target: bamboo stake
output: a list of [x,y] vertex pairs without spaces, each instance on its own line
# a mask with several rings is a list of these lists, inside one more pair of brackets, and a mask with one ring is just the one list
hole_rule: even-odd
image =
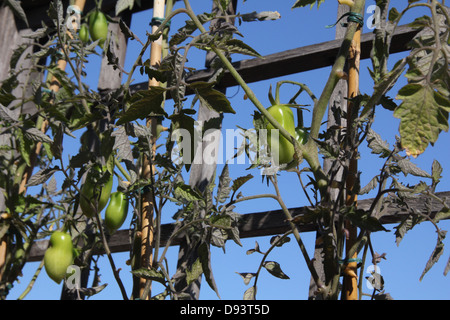
[[[349,65],[348,84],[348,98],[350,99],[356,97],[359,92],[359,77],[360,55],[360,47],[361,27],[359,26],[353,37],[349,53],[348,61]],[[344,271],[343,290],[342,300],[358,300],[357,266],[357,262],[352,261],[346,264]],[[357,163],[356,154],[357,150],[354,150],[352,157],[350,160],[346,184],[346,188],[348,191],[346,198],[346,205],[357,205],[357,197],[356,193],[352,192],[355,185],[357,172]],[[346,247],[347,257],[350,249],[353,245],[357,236],[357,228],[347,221],[345,227],[348,232],[346,235]],[[351,138],[349,139],[353,139],[353,130],[352,126],[353,122],[353,103],[349,101],[347,109],[347,131]],[[351,258],[357,258],[357,253],[354,253]]]
[[[153,257],[154,227],[154,219],[153,215],[154,211],[153,194],[151,189],[143,195],[141,218],[141,252],[140,254],[141,268],[150,268],[152,263]],[[150,65],[154,66],[160,63],[162,54],[162,36],[157,40],[152,42],[150,52]],[[151,144],[152,148],[150,156],[152,158],[156,151],[156,140],[157,134],[156,130],[157,126],[157,120],[154,116],[147,119],[147,126],[151,128]],[[154,0],[153,11],[153,22],[164,17],[165,5],[165,0]],[[151,160],[145,157],[144,160],[142,172],[142,178],[148,181],[150,180],[154,171],[154,167]],[[147,281],[143,277],[140,280],[140,297],[144,293]],[[148,87],[158,86],[159,82],[153,78],[149,79]],[[159,28],[155,23],[152,27],[152,34]],[[150,290],[148,290],[145,299],[149,299],[150,294]]]
[[[42,142],[37,142],[35,152],[32,153],[30,161],[31,162],[30,166],[25,169],[19,189],[19,193],[25,193],[27,189],[26,185],[28,181],[32,174],[38,156],[42,148]],[[0,280],[2,279],[4,266],[6,262],[7,248],[7,240],[5,235],[0,242]],[[80,12],[82,12],[85,6],[86,0],[76,0],[73,7]],[[57,79],[53,76],[51,83],[50,90],[56,92],[60,89],[60,84]],[[65,70],[67,62],[65,59],[60,59],[57,64],[57,65],[60,70]],[[45,133],[48,127],[48,120],[43,120],[41,127],[41,131]],[[75,30],[79,28],[75,21],[73,25]]]

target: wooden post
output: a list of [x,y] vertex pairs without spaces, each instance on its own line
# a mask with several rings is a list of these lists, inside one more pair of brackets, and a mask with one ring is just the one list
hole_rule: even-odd
[[[349,69],[348,78],[348,98],[350,99],[356,97],[359,93],[359,77],[360,55],[361,27],[360,25],[354,35],[351,45],[348,60]],[[357,262],[352,261],[346,264],[344,271],[342,298],[344,300],[358,300],[358,293]],[[346,205],[356,205],[357,201],[357,196],[353,189],[356,183],[357,169],[357,161],[356,156],[357,150],[353,150],[352,158],[349,161],[349,165],[346,183],[347,194],[346,197]],[[347,221],[345,227],[347,229],[346,244],[346,256],[348,257],[349,250],[353,245],[357,236],[357,228]],[[354,129],[352,126],[354,118],[353,115],[353,103],[348,100],[347,113],[347,133],[352,141],[354,136]],[[357,258],[357,252],[350,258]]]
[[[98,82],[98,90],[101,95],[108,90],[113,90],[120,87],[122,79],[122,72],[119,70],[114,70],[113,66],[109,64],[106,54],[103,54]],[[127,40],[125,36],[121,31],[118,23],[112,23],[108,23],[108,30],[112,35],[109,45],[113,47],[113,51],[118,59],[118,64],[122,69],[124,66],[125,58],[127,47]],[[88,282],[90,271],[91,260],[92,252],[81,254],[75,261],[76,264],[85,266],[81,271],[80,287],[84,288],[88,287]],[[90,151],[98,154],[100,146],[98,142],[98,138],[95,131],[88,129],[88,135],[87,143]],[[61,296],[61,300],[73,300],[78,299],[78,294],[70,290],[63,286]],[[95,223],[91,221],[81,221],[81,223],[75,227],[76,232],[83,232],[92,233],[90,224]],[[124,12],[120,15],[126,24],[130,25],[131,15],[129,12]],[[107,120],[100,120],[98,125],[100,133],[106,129]],[[112,17],[113,20],[118,21],[121,17]],[[80,294],[81,299],[84,299],[84,295]]]
[[[0,37],[0,43],[12,43],[12,46],[3,45],[0,49],[0,53],[5,63],[0,64],[0,78],[7,74],[9,69],[9,62],[12,52],[11,48],[15,50],[15,44],[19,44],[25,41],[31,41],[23,38],[24,34],[31,31],[29,28],[22,31],[19,31],[16,26],[15,19],[9,7],[5,6],[1,8],[0,14],[1,20],[5,25],[2,29],[2,34]],[[30,160],[32,165],[26,169],[19,189],[19,193],[24,193],[26,190],[26,184],[32,173],[35,162],[43,144],[39,141],[36,145],[36,151],[32,155]],[[5,235],[0,241],[0,280],[2,279],[4,267],[6,262],[7,248],[7,236]],[[29,104],[21,112],[34,113],[34,108],[29,106]],[[76,5],[80,6],[80,11],[84,6],[85,0],[77,0]],[[40,130],[45,131],[44,126],[48,125],[44,120],[42,129]],[[4,205],[0,204],[0,208]],[[32,48],[28,49],[32,51]]]
[[[152,264],[152,256],[154,237],[154,210],[153,195],[151,189],[143,195],[141,210],[141,243],[140,264],[141,268],[150,268]],[[152,42],[151,46],[150,65],[155,66],[160,63],[162,54],[162,36],[157,40]],[[157,134],[156,129],[157,125],[157,121],[156,117],[149,117],[147,120],[147,126],[151,128],[151,132],[152,136],[151,141],[151,145],[152,149],[149,156],[152,158],[156,151],[156,140]],[[153,11],[153,20],[163,18],[165,9],[165,1],[161,0],[154,0]],[[152,164],[152,160],[145,157],[142,169],[142,178],[149,180],[154,172],[154,168]],[[145,278],[140,278],[140,297],[143,293],[147,282]],[[157,86],[160,84],[155,78],[149,79],[148,87]],[[158,25],[152,25],[152,34],[158,29]],[[145,299],[149,299],[151,290],[150,290]]]
[[[209,132],[210,137],[204,136],[197,146],[197,151],[195,155],[193,163],[191,166],[189,183],[193,188],[197,188],[201,193],[206,192],[206,187],[215,177],[217,163],[216,159],[205,163],[204,154],[204,150],[219,150],[220,141],[213,131],[221,129],[223,115],[207,107],[200,103],[198,114],[198,122],[205,123],[215,119],[219,119],[213,126],[208,124],[208,129],[216,129]],[[177,273],[185,275],[186,269],[192,266],[198,257],[197,248],[199,246],[190,244],[186,241],[182,241],[179,246],[179,252],[177,266]],[[175,284],[175,289],[187,294],[190,300],[198,300],[200,295],[201,277],[187,285],[185,276],[178,278]],[[235,14],[237,6],[237,0],[232,0],[228,8],[227,13],[231,15]],[[208,69],[216,55],[212,52],[208,52],[205,63]],[[216,88],[224,93],[226,92],[226,88]],[[214,1],[213,6],[213,11],[217,9],[217,5]],[[228,22],[234,23],[234,18]],[[213,20],[211,26],[217,21]],[[206,214],[202,211],[201,215]]]
[[[24,193],[26,190],[26,185],[28,181],[32,174],[38,156],[42,148],[42,142],[37,142],[36,145],[35,150],[32,154],[30,161],[31,165],[26,168],[19,190],[19,193]],[[52,77],[50,84],[50,90],[54,92],[59,92],[60,84],[56,77]],[[80,12],[82,12],[84,8],[86,0],[76,0],[73,7]],[[60,59],[57,63],[58,68],[61,70],[65,70],[67,63],[66,59]],[[48,128],[48,120],[44,119],[41,126],[41,131],[45,133]],[[74,22],[72,27],[76,30],[78,29],[78,25]],[[70,32],[68,36],[71,36]]]
[[[335,119],[333,109],[346,111],[347,105],[344,98],[347,96],[347,82],[342,78],[337,84],[334,90],[329,103],[327,127],[329,128],[335,125],[342,126],[346,126],[346,119]],[[320,232],[316,232],[316,239],[313,263],[322,283],[326,283],[326,280],[323,262],[323,243]],[[334,177],[334,181],[340,183],[342,179],[342,168],[334,168],[331,159],[325,159],[323,166],[326,173],[330,176],[331,172],[330,170],[335,170],[339,173]],[[322,300],[322,296],[317,294],[318,289],[313,278],[311,277],[309,292],[309,300]],[[344,37],[346,28],[337,23],[336,28],[335,39],[340,39]],[[337,12],[337,18],[339,18],[348,11],[348,6],[339,4]],[[337,193],[335,189],[331,189],[330,201],[337,201]]]

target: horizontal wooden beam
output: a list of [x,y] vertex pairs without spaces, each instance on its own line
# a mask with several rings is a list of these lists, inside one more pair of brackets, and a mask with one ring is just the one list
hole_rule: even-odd
[[[286,220],[282,210],[275,210],[253,213],[243,214],[239,227],[240,237],[242,239],[254,237],[276,235],[281,234],[289,230],[290,226]],[[130,230],[119,230],[108,239],[108,246],[112,253],[122,252],[126,252],[130,250],[131,246]],[[380,219],[381,224],[391,224],[401,222],[409,213],[407,210],[394,207],[385,208]],[[48,244],[48,240],[40,240],[33,244],[28,261],[38,261],[42,259]],[[175,224],[163,224],[161,229],[161,246],[164,247],[175,229]],[[422,198],[418,197],[408,201],[408,206],[414,208],[419,211],[425,211],[425,204]],[[308,232],[317,230],[315,225],[311,223],[298,225],[299,232]],[[432,218],[443,206],[437,199],[433,199],[431,204],[432,208]],[[306,207],[290,208],[291,215],[295,217],[306,213]],[[364,209],[368,209],[372,203],[374,199],[366,199],[358,201],[358,207]],[[450,191],[435,193],[441,199],[450,198]],[[181,238],[177,238],[172,241],[170,245],[179,245]]]
[[[232,64],[245,81],[249,83],[265,80],[297,73],[314,70],[320,68],[331,66],[334,62],[340,48],[342,40],[338,39],[288,50],[281,52],[264,56],[260,58],[255,58],[238,61]],[[418,31],[407,26],[399,26],[393,36],[390,53],[396,53],[406,51],[409,43],[418,32]],[[374,35],[371,31],[370,33],[364,33],[361,37],[361,59],[366,59],[370,57]],[[186,78],[186,82],[190,83],[198,81],[207,81],[213,73],[213,70],[207,69],[202,69],[194,72]],[[217,87],[225,88],[234,86],[238,84],[230,73],[226,71]],[[143,83],[138,83],[131,86],[131,92],[148,89],[148,82]]]

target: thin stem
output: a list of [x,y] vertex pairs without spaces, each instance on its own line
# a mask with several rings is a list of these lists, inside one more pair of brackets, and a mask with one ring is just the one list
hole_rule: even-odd
[[[261,271],[265,261],[269,254],[278,244],[280,242],[285,239],[288,235],[292,233],[292,230],[290,230],[286,232],[275,241],[273,242],[271,246],[263,255],[263,257],[260,263],[255,277],[253,286],[256,288],[256,287],[260,272]],[[253,299],[256,299],[256,290],[254,290],[254,294]]]

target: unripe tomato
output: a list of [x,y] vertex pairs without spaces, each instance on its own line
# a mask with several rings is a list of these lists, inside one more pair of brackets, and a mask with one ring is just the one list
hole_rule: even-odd
[[[85,182],[82,187],[79,202],[83,213],[88,217],[92,218],[95,213],[90,205],[97,205],[98,212],[101,212],[105,207],[109,199],[111,192],[113,184],[113,175],[111,174],[108,180],[103,187],[95,180],[94,174],[88,173]],[[101,173],[102,171],[97,165],[92,169]]]
[[299,143],[300,144],[304,144],[307,142],[309,135],[307,131],[303,128],[297,127],[295,130],[295,136],[294,136]]
[[83,24],[80,29],[79,31],[79,35],[80,39],[83,43],[87,43],[89,40],[89,32],[88,28],[86,24]]
[[67,268],[72,264],[73,260],[73,247],[72,240],[70,235],[64,232],[58,231],[54,231],[50,238],[50,246],[46,251],[44,257],[44,263],[45,269],[49,277],[57,283],[59,284],[64,278],[66,274]]
[[124,222],[127,216],[129,204],[129,200],[123,192],[118,191],[111,194],[110,201],[108,206],[105,212],[105,224],[109,232],[113,232],[120,228]]
[[108,33],[108,23],[105,15],[100,11],[96,10],[90,15],[89,20],[89,30],[91,38],[95,41],[100,40],[99,44],[102,48],[104,43],[107,37]]
[[[286,164],[292,161],[294,153],[294,145],[279,132],[278,143],[272,143],[271,135],[271,130],[276,128],[270,123],[266,120],[267,135],[268,143],[270,149],[275,158],[275,164]],[[283,105],[273,105],[266,110],[281,124],[281,125],[290,134],[295,137],[295,122],[293,113],[290,107]],[[278,162],[276,156],[278,153]]]

